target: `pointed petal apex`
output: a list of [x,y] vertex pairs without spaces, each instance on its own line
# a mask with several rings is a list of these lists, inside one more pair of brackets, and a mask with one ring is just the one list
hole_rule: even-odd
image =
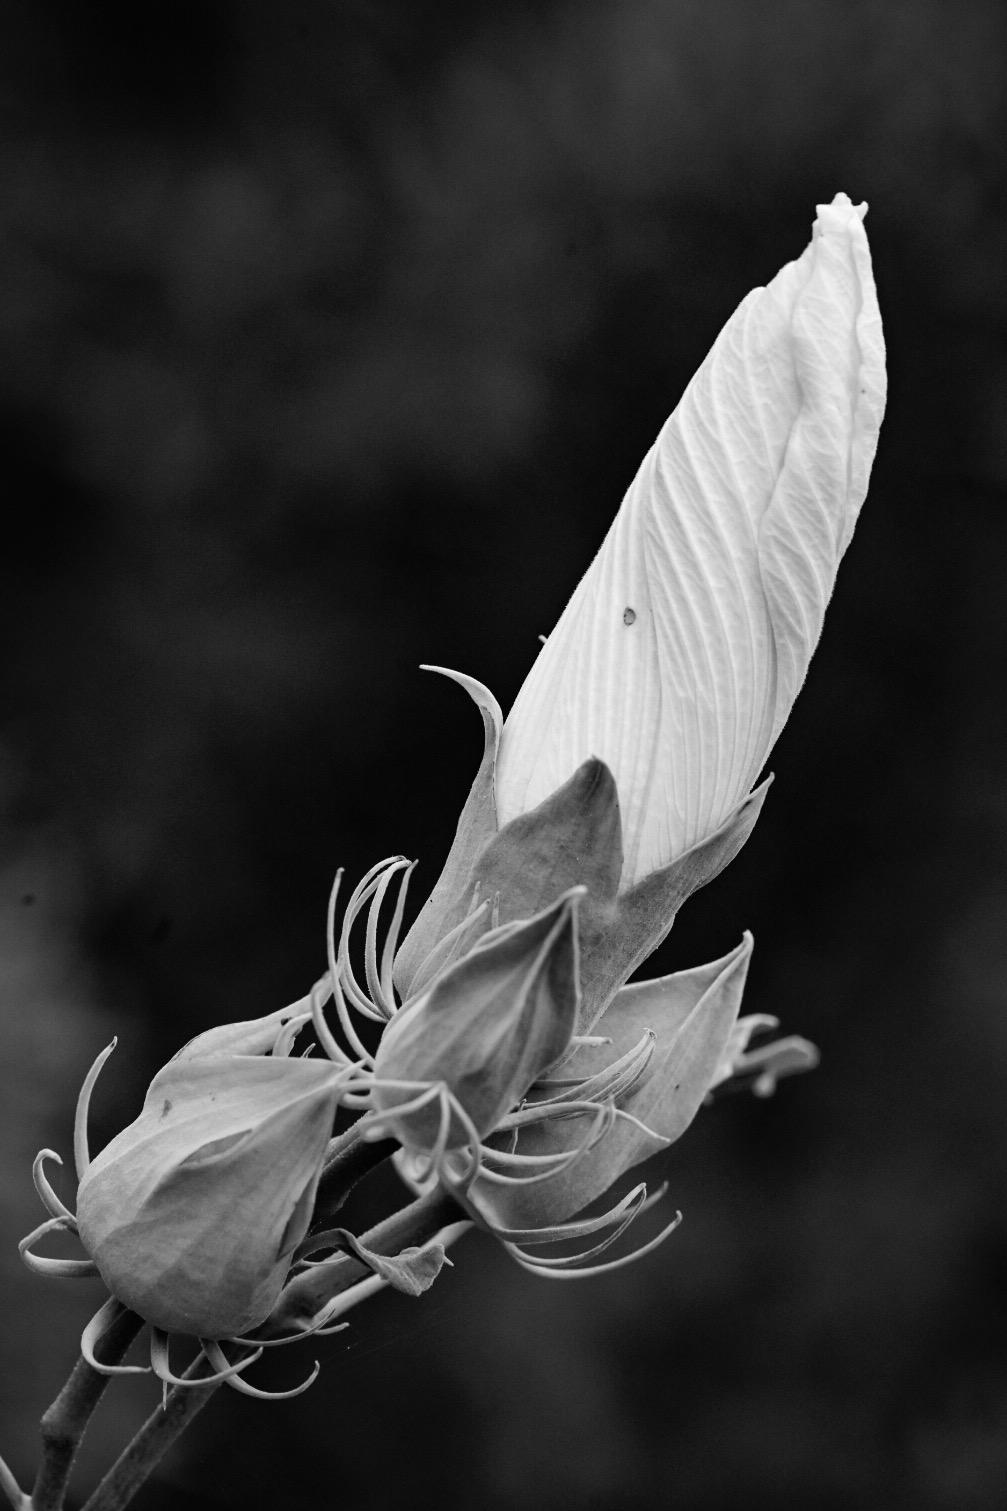
[[[737,1017],[752,949],[752,937],[747,933],[734,951],[709,965],[630,988],[628,1025],[624,1030],[619,1023],[627,1001],[620,992],[606,1015],[605,1030],[611,1029],[614,1042],[606,1047],[581,1047],[563,1069],[564,1076],[594,1074],[608,1058],[617,1059],[627,1041],[649,1027],[656,1036],[656,1047],[642,1075],[616,1103],[626,1117],[618,1117],[597,1144],[551,1180],[490,1190],[487,1181],[476,1180],[472,1199],[508,1228],[546,1227],[566,1219],[602,1194],[625,1170],[646,1159],[682,1135],[704,1101]],[[544,1122],[521,1131],[518,1152],[539,1155],[573,1150],[584,1141],[587,1118]]]
[[455,837],[440,877],[396,955],[393,980],[403,1000],[411,998],[429,982],[422,968],[439,941],[467,915],[472,868],[477,857],[496,832],[495,770],[503,717],[495,696],[474,678],[441,667],[425,666],[424,670],[435,671],[456,682],[468,692],[482,714],[484,729],[484,751],[480,766],[457,825]]
[[429,991],[397,1016],[385,1031],[375,1061],[374,1106],[403,1144],[414,1151],[427,1152],[445,1135],[449,1149],[469,1142],[469,1131],[453,1114],[449,1131],[443,1132],[444,1107],[432,1099],[395,1117],[396,1108],[406,1108],[425,1088],[443,1087],[479,1135],[488,1133],[535,1079],[565,1051],[576,1024],[579,1002],[576,910],[582,893],[572,889],[535,918],[495,929],[461,960],[438,977]]
[[612,767],[622,806],[626,887],[641,881],[714,832],[755,780],[793,704],[819,637],[838,568],[865,496],[885,400],[884,344],[863,219],[864,208],[841,195],[819,210],[810,246],[767,285],[750,293],[730,318],[640,467],[604,542],[540,653],[504,725],[497,776],[498,815],[503,824],[535,806],[592,753]]
[[679,908],[694,892],[715,878],[742,848],[756,824],[772,780],[772,775],[747,796],[714,833],[665,867],[653,872],[619,897],[615,913],[600,932],[591,932],[587,914],[582,935],[582,1013],[579,1032],[590,1032],[618,988],[660,944],[670,931]]
[[528,917],[553,903],[557,897],[574,886],[587,888],[586,908],[612,905],[617,894],[622,868],[621,818],[615,781],[607,765],[593,756],[582,763],[570,778],[536,807],[509,822],[481,854],[473,874],[481,896],[499,900],[499,921]]
[[77,1220],[82,1240],[111,1292],[144,1319],[166,1331],[214,1337],[240,1335],[268,1315],[286,1275],[290,1252],[305,1233],[340,1094],[339,1069],[325,1061],[257,1056],[207,1057],[170,1061],[151,1083],[141,1114],[92,1161],[78,1191]]

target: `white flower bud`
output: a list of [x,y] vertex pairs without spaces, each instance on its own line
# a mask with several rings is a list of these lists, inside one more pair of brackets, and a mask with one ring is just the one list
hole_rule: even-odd
[[866,493],[885,399],[884,345],[863,218],[866,209],[841,194],[819,211],[810,245],[765,288],[754,290],[735,311],[646,458],[599,552],[522,687],[503,732],[496,775],[497,816],[501,826],[544,800],[591,755],[606,762],[615,776],[622,814],[625,861],[621,884],[624,890],[710,835],[749,791],[789,713],[818,640],[838,567]]

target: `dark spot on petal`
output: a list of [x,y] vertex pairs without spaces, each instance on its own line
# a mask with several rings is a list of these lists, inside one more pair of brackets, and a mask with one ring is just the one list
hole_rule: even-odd
[[626,607],[623,616],[623,621],[625,625],[630,626],[635,623],[637,616],[635,610],[631,607]]
[[161,1119],[165,1118],[171,1111],[173,1104],[171,1100],[166,1098],[162,1106]]

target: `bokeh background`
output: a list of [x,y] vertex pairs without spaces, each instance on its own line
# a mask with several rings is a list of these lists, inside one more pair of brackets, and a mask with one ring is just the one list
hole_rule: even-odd
[[[757,942],[746,1002],[821,1044],[823,1066],[767,1100],[725,1097],[653,1168],[686,1220],[667,1245],[629,1270],[572,1285],[538,1282],[475,1234],[424,1301],[379,1297],[321,1349],[323,1376],[306,1398],[272,1407],[221,1392],[135,1504],[144,1507],[431,1506],[501,1511],[999,1509],[1007,1482],[1007,592],[1007,232],[1004,15],[989,0],[564,0],[496,6],[481,0],[149,0],[7,0],[0,15],[0,469],[3,488],[0,918],[0,1411],[3,1455],[27,1478],[40,1414],[66,1373],[100,1289],[48,1286],[19,1267],[14,1241],[40,1219],[29,1162],[43,1143],[70,1153],[72,1108],[83,1072],[114,1029],[120,1045],[94,1103],[96,1140],[133,1118],[152,1072],[199,1028],[292,1001],[322,972],[326,893],[337,864],[355,875],[389,852],[421,857],[416,896],[435,878],[480,749],[479,723],[460,691],[416,670],[426,660],[476,674],[508,705],[660,425],[736,302],[804,248],[816,205],[841,189],[864,199],[890,353],[891,397],[872,485],[806,689],[772,759],[777,783],[747,850],[681,917],[654,967],[676,969],[725,953],[750,926]],[[158,1394],[145,1383],[113,1384],[81,1456],[76,1505]],[[289,1350],[263,1378],[294,1384],[311,1351]],[[381,1179],[356,1209],[361,1223],[396,1197]]]

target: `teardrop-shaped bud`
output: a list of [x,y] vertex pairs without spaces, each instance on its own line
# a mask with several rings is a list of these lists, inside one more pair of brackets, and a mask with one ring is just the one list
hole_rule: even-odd
[[[616,1120],[600,1140],[549,1180],[500,1185],[479,1177],[468,1196],[478,1214],[494,1226],[510,1229],[546,1227],[567,1218],[604,1193],[625,1171],[680,1137],[691,1123],[711,1086],[738,1015],[752,949],[750,934],[733,952],[707,965],[622,988],[600,1020],[597,1031],[604,1043],[580,1046],[562,1067],[563,1078],[594,1077],[621,1058],[648,1033],[655,1042],[640,1075],[614,1097],[617,1106],[633,1118]],[[558,1156],[585,1145],[587,1119],[558,1119],[551,1116],[549,1100],[543,1100],[543,1121],[522,1127],[517,1148],[521,1154]],[[542,1090],[533,1090],[523,1115],[530,1117]],[[578,1090],[574,1079],[568,1094],[575,1098]]]
[[802,256],[745,299],[728,322],[644,461],[599,552],[529,674],[504,725],[496,771],[497,814],[501,826],[538,805],[592,755],[607,763],[615,777],[622,813],[625,860],[621,886],[629,888],[713,834],[749,791],[787,718],[817,643],[838,568],[865,496],[885,401],[884,343],[861,207],[842,194],[819,208],[811,242]]
[[308,1230],[318,1179],[339,1099],[339,1071],[326,1061],[250,1056],[173,1060],[153,1078],[140,1116],[107,1145],[88,1167],[78,1191],[77,1218],[81,1238],[113,1296],[159,1328],[213,1338],[236,1336],[259,1324],[270,1312],[286,1276],[292,1252]]
[[451,1149],[469,1142],[471,1131],[454,1112],[446,1131],[443,1126],[445,1108],[434,1097],[412,1108],[428,1088],[443,1087],[480,1137],[489,1132],[539,1075],[567,1049],[576,1024],[579,998],[578,975],[577,907],[584,889],[574,887],[536,917],[493,929],[475,948],[440,976],[426,993],[402,1010],[385,1031],[375,1059],[373,1105],[395,1136],[411,1151],[429,1154],[438,1144]]

